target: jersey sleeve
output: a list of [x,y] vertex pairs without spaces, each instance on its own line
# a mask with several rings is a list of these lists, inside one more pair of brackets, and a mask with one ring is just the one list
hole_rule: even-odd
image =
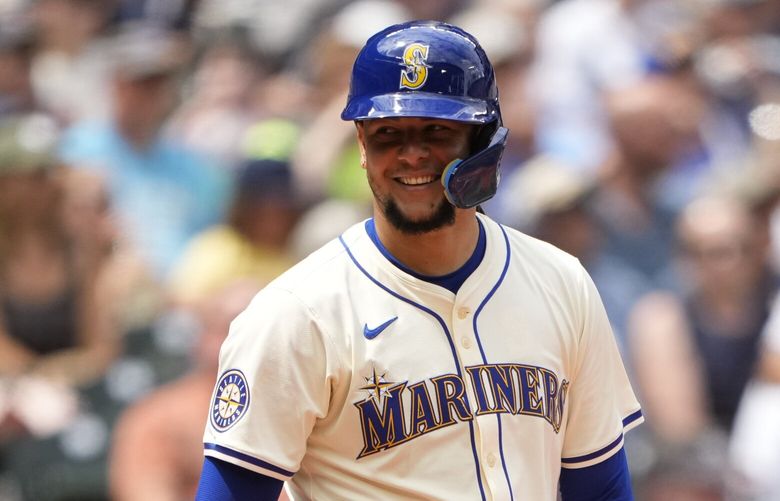
[[307,439],[317,420],[327,414],[331,388],[339,363],[337,351],[312,311],[290,292],[279,289],[266,288],[258,294],[246,310],[234,320],[221,350],[218,376],[209,409],[209,415],[204,436],[204,454],[280,480],[287,480],[296,472],[305,453]]
[[277,501],[284,484],[278,479],[259,474],[237,466],[210,457],[206,457],[203,464],[195,501],[231,501],[249,499],[260,501],[266,500],[271,501]]
[[606,500],[617,501],[621,500],[626,501],[634,499],[625,451],[621,449],[607,459],[597,464],[583,468],[572,468],[562,469],[560,476],[560,492],[562,501],[589,501]]
[[623,446],[623,433],[643,422],[641,409],[632,389],[603,305],[594,283],[584,269],[580,269],[580,295],[578,299],[582,328],[574,363],[575,367],[567,398],[569,409],[561,461],[564,468],[581,468],[596,464],[610,457]]

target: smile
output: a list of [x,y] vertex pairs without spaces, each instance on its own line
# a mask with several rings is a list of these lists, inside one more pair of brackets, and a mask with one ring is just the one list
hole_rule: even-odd
[[438,176],[430,175],[425,176],[403,177],[396,178],[397,181],[405,185],[412,186],[427,184],[432,182],[438,179]]

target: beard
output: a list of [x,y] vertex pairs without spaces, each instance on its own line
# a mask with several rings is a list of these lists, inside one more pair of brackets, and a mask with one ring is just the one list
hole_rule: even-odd
[[421,219],[412,219],[405,215],[396,202],[390,197],[380,196],[369,175],[369,185],[373,193],[379,208],[389,223],[396,229],[402,233],[409,235],[417,235],[437,230],[454,224],[455,220],[455,208],[443,195],[440,201],[433,207],[433,211],[428,216]]
[[393,226],[402,233],[410,235],[417,235],[437,230],[454,224],[455,220],[455,213],[454,206],[449,203],[443,196],[441,200],[428,217],[418,220],[413,220],[405,216],[393,199],[379,200],[380,208],[388,221]]

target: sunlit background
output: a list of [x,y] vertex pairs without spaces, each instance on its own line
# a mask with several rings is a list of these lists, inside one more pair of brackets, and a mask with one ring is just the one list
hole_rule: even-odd
[[625,439],[637,500],[780,500],[780,303],[774,304],[780,253],[780,0],[0,0],[0,501],[192,500],[202,463],[201,440],[221,342],[231,320],[264,284],[349,226],[371,215],[370,196],[354,138],[354,125],[340,121],[353,58],[369,36],[388,25],[412,19],[440,19],[460,25],[479,39],[496,68],[504,123],[511,130],[498,195],[483,207],[492,218],[554,244],[578,257],[597,283],[647,421]]

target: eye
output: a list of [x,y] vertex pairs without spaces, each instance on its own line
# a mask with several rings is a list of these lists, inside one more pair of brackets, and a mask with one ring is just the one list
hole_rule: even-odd
[[450,130],[448,129],[450,128],[442,124],[436,123],[432,124],[430,124],[426,129],[431,132],[438,132],[446,130]]
[[390,126],[380,126],[369,134],[369,138],[371,141],[383,144],[387,143],[396,142],[400,136],[400,132],[397,128]]
[[431,140],[448,140],[452,137],[454,133],[454,129],[447,124],[439,123],[432,123],[427,125],[424,129],[424,136]]

